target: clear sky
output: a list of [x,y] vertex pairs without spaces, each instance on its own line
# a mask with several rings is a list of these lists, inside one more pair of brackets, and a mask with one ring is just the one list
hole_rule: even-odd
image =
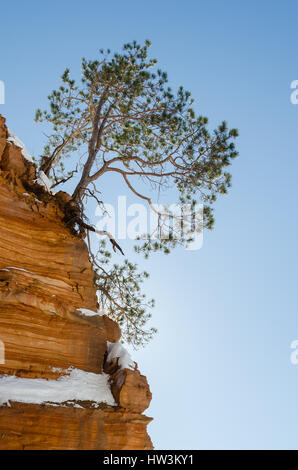
[[[57,85],[59,76],[67,66],[79,74],[80,57],[95,58],[100,47],[119,49],[125,41],[151,39],[151,54],[168,73],[170,84],[176,86],[181,84],[194,95],[198,112],[208,116],[213,126],[225,118],[231,127],[239,128],[238,148],[241,156],[232,164],[233,185],[229,194],[216,202],[216,225],[212,232],[205,232],[203,249],[195,252],[179,250],[168,257],[158,255],[146,262],[140,259],[140,264],[152,273],[145,290],[157,300],[152,323],[160,329],[158,335],[145,349],[133,353],[140,369],[147,377],[153,393],[153,402],[146,414],[155,417],[149,431],[156,449],[298,448],[298,367],[290,363],[290,343],[298,337],[297,286],[297,239],[298,107],[290,103],[290,83],[298,77],[297,45],[298,41],[297,25],[298,5],[296,1],[225,1],[177,0],[77,1],[14,1],[1,6],[0,80],[6,84],[6,105],[0,105],[0,111],[7,119],[9,127],[23,140],[34,155],[41,153],[41,129],[33,123],[35,109],[46,105],[46,96]],[[121,189],[116,178],[106,193],[115,196]]]

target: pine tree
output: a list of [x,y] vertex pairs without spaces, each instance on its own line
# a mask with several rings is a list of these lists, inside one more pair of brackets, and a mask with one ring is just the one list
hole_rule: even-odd
[[[148,58],[149,40],[142,46],[134,42],[124,45],[121,53],[100,50],[100,58],[96,60],[82,59],[82,78],[79,84],[71,78],[69,68],[63,73],[61,86],[49,95],[49,109],[45,111],[36,110],[36,122],[46,122],[52,131],[44,150],[40,167],[53,182],[53,187],[60,186],[73,179],[76,183],[71,200],[67,208],[65,221],[82,235],[95,229],[87,223],[86,210],[89,198],[95,198],[98,204],[103,204],[97,182],[110,172],[121,178],[134,195],[147,203],[154,210],[151,197],[146,195],[146,184],[150,185],[150,191],[175,187],[180,204],[188,203],[193,206],[198,202],[204,203],[204,227],[212,229],[214,221],[212,205],[219,194],[225,194],[231,184],[231,176],[227,169],[237,154],[233,140],[238,134],[236,129],[228,129],[226,122],[222,122],[213,132],[208,131],[208,119],[195,113],[193,100],[190,93],[181,86],[175,93],[168,85],[167,74],[158,68],[156,60]],[[145,324],[151,315],[148,310],[153,306],[153,301],[147,301],[140,290],[140,285],[149,274],[137,272],[137,266],[126,260],[122,266],[112,265],[110,252],[103,241],[96,256],[89,248],[102,305],[122,327],[126,340],[136,345],[143,344],[152,337],[155,329],[145,330]],[[168,238],[153,239],[149,234],[136,247],[136,251],[148,257],[153,250],[167,253],[178,244],[189,240],[189,232],[177,239],[170,230]],[[169,219],[166,211],[157,213],[160,232]],[[114,251],[121,248],[113,238],[109,236]],[[137,189],[137,181],[142,178],[142,190]],[[72,169],[65,171],[66,165]]]

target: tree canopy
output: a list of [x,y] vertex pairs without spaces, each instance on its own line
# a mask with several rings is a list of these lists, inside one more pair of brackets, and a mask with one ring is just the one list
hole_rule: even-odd
[[[66,221],[81,235],[86,234],[90,243],[89,232],[95,231],[86,218],[86,209],[89,198],[95,198],[98,204],[103,204],[99,183],[107,173],[113,173],[125,183],[130,191],[156,211],[146,191],[174,188],[177,193],[177,202],[194,205],[198,202],[204,203],[204,227],[211,229],[214,223],[212,205],[219,194],[225,194],[231,183],[231,176],[227,169],[237,154],[234,143],[238,133],[236,129],[228,129],[226,122],[222,122],[215,130],[208,131],[208,118],[196,114],[191,94],[182,87],[175,91],[169,87],[167,74],[157,67],[157,60],[148,58],[149,40],[142,45],[135,42],[124,45],[121,53],[101,50],[99,60],[82,59],[82,75],[79,84],[72,78],[68,69],[63,73],[61,86],[49,95],[49,107],[46,111],[36,110],[36,121],[45,122],[51,131],[40,162],[40,169],[51,179],[53,187],[61,186],[73,178],[74,188]],[[102,305],[123,328],[124,338],[135,345],[142,344],[150,339],[155,330],[145,328],[153,301],[147,301],[140,290],[140,285],[148,273],[138,273],[137,266],[125,260],[122,266],[112,264],[112,252],[102,240],[97,254],[93,254],[89,242],[89,250]],[[166,253],[189,237],[188,233],[179,240],[173,236],[153,240],[149,234],[137,245],[136,250],[148,257],[151,252],[160,250]],[[113,250],[122,248],[109,236]],[[158,211],[158,221],[162,224],[164,213]],[[141,191],[138,185],[141,178]]]

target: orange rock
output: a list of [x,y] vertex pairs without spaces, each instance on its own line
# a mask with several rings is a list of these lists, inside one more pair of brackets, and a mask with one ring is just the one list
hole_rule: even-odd
[[111,390],[116,401],[121,407],[134,412],[141,413],[146,409],[147,409],[151,401],[152,397],[146,377],[140,374],[138,370],[123,369],[118,371],[111,376]]
[[16,176],[20,177],[25,175],[27,169],[26,160],[23,158],[21,148],[17,147],[11,143],[8,143],[5,148],[2,154],[1,165],[2,170],[13,171]]
[[1,161],[2,155],[7,144],[7,129],[5,125],[5,120],[0,114],[0,159]]
[[5,364],[0,366],[0,373],[4,374],[8,373],[24,377],[36,377],[51,378],[62,374],[52,373],[52,368],[66,369],[72,366],[89,372],[102,373],[103,357],[105,353],[107,339],[104,324],[94,326],[84,319],[76,319],[64,318],[54,313],[49,313],[37,308],[27,306],[17,303],[2,302],[0,297],[0,337],[5,346]]
[[[7,143],[7,131],[4,118],[0,117],[0,339],[5,347],[5,363],[0,365],[0,373],[28,378],[58,379],[71,366],[89,372],[101,374],[108,342],[118,342],[121,334],[119,326],[105,315],[86,316],[79,309],[97,310],[98,306],[93,273],[86,245],[80,237],[72,234],[63,222],[63,208],[71,197],[61,190],[55,197],[35,182],[36,166],[24,159],[21,150],[12,143]],[[116,367],[111,373],[111,387],[118,406],[95,409],[93,403],[84,404],[84,408],[15,403],[10,407],[0,406],[0,449],[145,449],[153,447],[145,427],[152,420],[141,414],[150,403],[151,393],[145,377],[141,376],[138,370],[120,370]]]
[[85,409],[69,407],[56,407],[11,403],[11,407],[0,407],[0,450],[105,450],[141,450],[152,449],[152,443],[145,428],[152,419],[142,415],[118,409],[105,407],[101,409]]

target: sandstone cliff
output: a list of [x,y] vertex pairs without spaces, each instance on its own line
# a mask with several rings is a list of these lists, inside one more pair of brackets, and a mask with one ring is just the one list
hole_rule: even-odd
[[50,193],[22,145],[7,129],[4,118],[0,117],[0,343],[3,353],[0,357],[0,436],[0,449],[152,449],[152,444],[146,430],[147,424],[152,420],[141,413],[149,406],[151,395],[146,379],[135,367],[120,368],[117,359],[109,360],[107,353],[109,343],[117,343],[120,338],[120,330],[117,324],[106,316],[97,314],[97,299],[93,281],[93,275],[86,246],[83,240],[70,232],[63,222],[63,202],[68,195],[61,192],[54,195]]

